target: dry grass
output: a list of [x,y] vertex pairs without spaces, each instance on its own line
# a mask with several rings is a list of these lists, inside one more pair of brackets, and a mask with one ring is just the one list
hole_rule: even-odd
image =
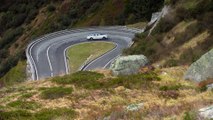
[[[60,86],[48,80],[46,80],[31,82],[24,83],[13,88],[4,88],[0,90],[0,95],[3,99],[0,99],[0,106],[5,106],[4,110],[5,109],[10,110],[6,105],[6,104],[16,100],[19,100],[21,95],[25,93],[35,92],[32,96],[25,99],[28,101],[33,101],[41,105],[38,109],[32,111],[36,111],[45,108],[67,108],[71,107],[78,112],[78,119],[93,119],[102,118],[110,115],[117,119],[140,119],[141,114],[146,120],[150,119],[169,118],[182,119],[184,115],[185,111],[198,110],[198,109],[208,105],[213,104],[213,94],[211,91],[201,92],[197,90],[197,86],[192,83],[188,81],[183,80],[182,77],[188,66],[178,66],[180,67],[167,68],[155,70],[159,75],[161,77],[161,81],[153,81],[153,86],[148,89],[140,88],[142,89],[128,89],[123,86],[119,86],[114,88],[91,90],[79,88],[73,85],[66,85],[65,87],[73,87],[73,93],[62,98],[51,100],[42,99],[40,96],[41,91],[40,89],[44,87],[55,87]],[[179,95],[176,99],[164,97],[165,96],[160,95],[161,91],[159,90],[160,86],[170,86],[178,84],[182,86],[176,91]],[[132,112],[127,112],[126,109],[127,106],[134,103],[144,103],[143,108],[138,111]]]

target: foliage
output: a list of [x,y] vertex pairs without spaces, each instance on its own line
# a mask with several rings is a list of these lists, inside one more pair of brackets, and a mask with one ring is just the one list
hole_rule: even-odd
[[51,4],[47,6],[47,10],[50,12],[52,12],[56,10],[55,6]]
[[55,99],[63,97],[72,93],[73,89],[72,88],[58,87],[51,87],[49,88],[44,88],[44,90],[42,90],[41,94],[41,98],[46,99]]
[[128,19],[132,19],[128,21],[130,22],[128,23],[133,23],[133,22],[141,20],[141,19],[150,20],[152,13],[158,11],[161,6],[162,6],[164,1],[162,0],[147,0],[149,1],[143,0],[127,0],[126,3],[125,12],[124,10],[124,14]]

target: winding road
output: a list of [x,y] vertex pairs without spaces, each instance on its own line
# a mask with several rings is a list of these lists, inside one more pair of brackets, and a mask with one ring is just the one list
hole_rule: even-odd
[[[109,67],[111,62],[118,56],[121,54],[123,49],[131,46],[133,42],[131,41],[134,37],[135,33],[142,32],[141,30],[135,29],[130,29],[124,26],[115,26],[111,27],[95,27],[76,29],[68,30],[64,30],[45,35],[37,39],[29,44],[26,50],[27,61],[28,63],[29,69],[31,73],[31,79],[34,80],[44,79],[50,77],[62,75],[67,74],[70,72],[69,67],[67,63],[66,51],[68,47],[78,44],[86,42],[94,42],[86,40],[86,36],[89,34],[94,33],[101,33],[108,34],[109,38],[107,41],[116,44],[116,47],[103,55],[90,62],[82,67],[81,70],[90,70],[98,68],[105,68]],[[73,58],[68,58],[71,59]]]

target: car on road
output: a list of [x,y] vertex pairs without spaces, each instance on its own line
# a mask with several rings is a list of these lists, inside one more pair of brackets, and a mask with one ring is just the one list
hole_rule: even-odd
[[95,33],[96,34],[91,34],[87,36],[87,40],[104,40],[108,39],[108,35],[107,34]]

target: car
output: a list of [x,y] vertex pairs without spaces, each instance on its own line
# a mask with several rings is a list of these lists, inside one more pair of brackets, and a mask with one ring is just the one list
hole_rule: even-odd
[[94,33],[96,34],[91,34],[87,36],[87,40],[103,40],[101,39],[105,40],[109,38],[108,37],[107,34]]

